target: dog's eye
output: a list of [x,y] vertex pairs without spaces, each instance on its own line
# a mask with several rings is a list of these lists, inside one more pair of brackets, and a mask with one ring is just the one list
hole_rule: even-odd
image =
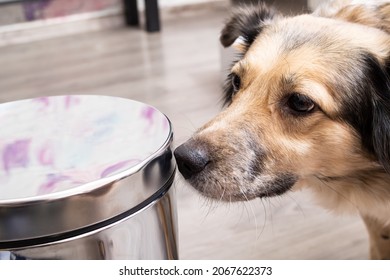
[[287,104],[286,105],[292,110],[297,113],[308,113],[312,111],[315,107],[316,106],[314,102],[308,97],[304,95],[297,93],[292,93],[287,100]]
[[233,89],[234,93],[238,92],[241,86],[241,80],[239,76],[235,74],[232,74],[231,82],[232,82]]

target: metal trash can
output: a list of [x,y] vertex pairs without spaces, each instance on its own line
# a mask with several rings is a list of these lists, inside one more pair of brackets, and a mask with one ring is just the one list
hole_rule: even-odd
[[0,259],[178,259],[175,190],[171,187],[175,173],[175,165],[171,150],[171,144],[173,135],[171,125],[167,117],[151,106],[123,98],[102,96],[56,96],[17,101],[0,105],[0,118],[2,126],[0,133],[0,150],[2,161],[0,168]]

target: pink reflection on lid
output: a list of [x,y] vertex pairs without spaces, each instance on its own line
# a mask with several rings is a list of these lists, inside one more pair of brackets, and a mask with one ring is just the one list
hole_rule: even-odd
[[20,167],[27,167],[29,162],[29,148],[30,142],[29,138],[24,140],[17,140],[5,146],[4,150],[3,151],[3,162],[4,170],[8,173],[11,168]]
[[69,108],[78,104],[79,104],[80,101],[79,98],[78,98],[74,96],[68,95],[69,96],[65,96],[65,105],[66,109],[70,109]]
[[141,160],[135,159],[131,160],[129,160],[120,162],[112,165],[103,170],[100,177],[103,178],[104,178],[128,166],[133,166],[141,162]]
[[57,183],[68,180],[70,178],[67,176],[65,176],[57,174],[51,174],[47,175],[47,181],[45,182],[39,187],[38,194],[44,194],[51,193],[54,189],[55,188]]
[[154,115],[156,112],[156,110],[152,107],[146,107],[142,110],[141,115],[142,117],[146,119],[152,124],[154,120]]
[[43,147],[38,151],[38,155],[37,155],[39,163],[42,165],[53,165],[54,161],[54,151],[52,147],[48,144],[46,144],[48,145]]

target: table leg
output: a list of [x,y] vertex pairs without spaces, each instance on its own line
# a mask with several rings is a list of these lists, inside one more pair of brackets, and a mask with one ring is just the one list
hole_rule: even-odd
[[160,22],[159,15],[158,0],[145,0],[145,8],[146,26],[146,30],[149,32],[153,32],[160,31]]
[[137,0],[124,0],[123,5],[124,5],[124,9],[125,21],[128,26],[138,26],[139,24],[139,17],[138,13]]

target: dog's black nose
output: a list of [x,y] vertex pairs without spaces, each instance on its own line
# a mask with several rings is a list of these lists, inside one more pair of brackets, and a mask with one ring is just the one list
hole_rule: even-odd
[[208,153],[205,147],[199,145],[193,140],[189,140],[183,144],[178,147],[174,152],[174,156],[175,156],[178,167],[179,170],[185,179],[188,179],[194,175],[200,173],[206,166],[210,161]]

